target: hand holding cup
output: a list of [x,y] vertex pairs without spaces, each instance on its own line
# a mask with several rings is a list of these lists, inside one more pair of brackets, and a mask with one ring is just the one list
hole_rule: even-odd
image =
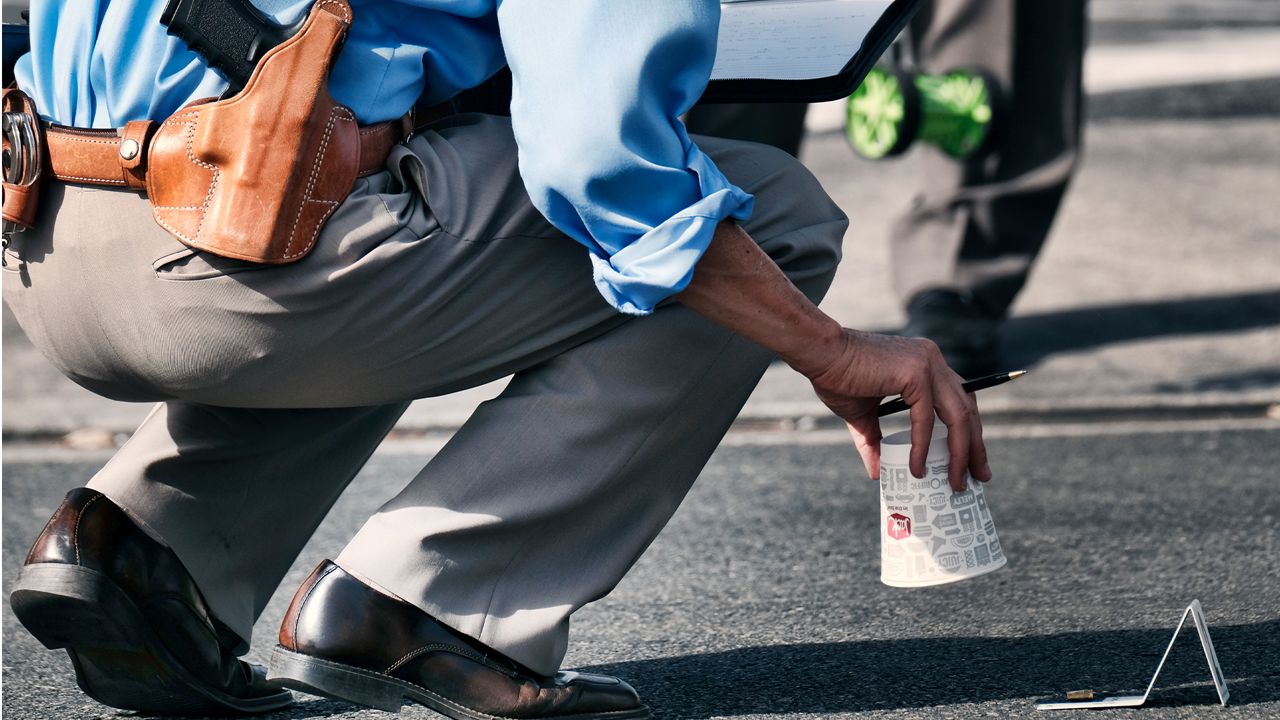
[[924,477],[936,420],[941,420],[948,430],[945,440],[949,456],[947,476],[951,488],[958,492],[965,491],[968,475],[984,482],[991,478],[976,399],[973,394],[964,391],[961,378],[947,366],[936,344],[926,339],[886,336],[845,329],[828,362],[817,372],[807,374],[818,397],[837,415],[845,420],[870,478],[877,479],[881,473],[880,444],[882,437],[877,410],[884,397],[898,395],[909,405],[911,418],[909,472],[916,478]]

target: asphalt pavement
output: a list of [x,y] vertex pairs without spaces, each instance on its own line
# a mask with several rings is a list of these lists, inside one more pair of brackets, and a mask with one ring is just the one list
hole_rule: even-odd
[[[1149,708],[1106,712],[1098,718],[1280,718],[1280,496],[1275,491],[1275,431],[1200,431],[992,439],[996,475],[986,493],[1009,565],[991,574],[949,586],[909,590],[880,585],[877,484],[867,481],[848,443],[722,446],[674,519],[613,594],[576,614],[567,666],[615,674],[631,680],[660,718],[954,718],[1031,717],[1033,703],[1085,687],[1108,694],[1143,690],[1184,608],[1195,598],[1202,602],[1231,693],[1230,706],[1220,709],[1194,634],[1183,635],[1161,677]],[[333,556],[367,514],[411,477],[425,456],[395,451],[378,454],[338,504],[302,554],[257,626],[250,659],[266,660],[291,593],[320,559]],[[76,690],[65,653],[43,650],[5,609],[3,715],[10,720],[124,717],[88,700]],[[3,570],[6,595],[29,542],[65,492],[97,468],[94,462],[10,463],[5,474]],[[386,715],[329,700],[301,697],[297,707],[269,718],[378,718]],[[405,706],[403,718],[437,717],[421,707]]]
[[[1229,707],[1219,708],[1198,646],[1188,634],[1178,644],[1147,709],[1065,713],[1064,718],[1280,718],[1280,403],[1280,52],[1280,5],[1270,0],[1095,0],[1088,74],[1089,101],[1084,160],[1047,246],[1002,333],[1005,366],[1031,368],[1031,376],[981,395],[995,478],[987,493],[1010,565],[994,574],[945,587],[903,591],[880,585],[875,485],[863,479],[845,434],[813,398],[804,380],[784,367],[772,368],[672,523],[612,595],[576,614],[568,666],[618,674],[632,681],[661,718],[835,717],[966,718],[1041,716],[1031,704],[1085,687],[1106,694],[1143,690],[1186,604],[1201,599],[1232,694]],[[100,400],[64,379],[33,349],[5,308],[3,327],[3,715],[54,720],[130,717],[91,702],[76,689],[65,653],[46,651],[18,626],[6,598],[27,547],[67,489],[85,482],[135,426],[147,407]],[[852,218],[843,265],[823,308],[851,327],[892,330],[903,322],[887,273],[889,225],[910,200],[919,170],[915,157],[876,165],[854,159],[839,132],[837,107],[816,107],[802,158]],[[407,481],[481,401],[502,389],[501,382],[461,394],[416,402],[388,442],[335,507],[260,620],[250,659],[265,661],[289,595],[320,558],[333,556],[369,513]],[[376,718],[379,713],[302,695],[296,708],[271,718]],[[402,717],[436,717],[424,709],[406,705]]]

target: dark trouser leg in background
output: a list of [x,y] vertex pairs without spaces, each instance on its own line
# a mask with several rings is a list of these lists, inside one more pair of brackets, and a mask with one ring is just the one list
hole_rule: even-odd
[[1080,142],[1082,56],[1085,42],[1085,0],[954,0],[926,5],[911,26],[920,71],[935,74],[961,67],[980,67],[995,77],[1008,101],[992,153],[961,164],[932,146],[921,149],[923,166],[921,193],[893,230],[893,267],[896,287],[912,318],[906,332],[936,339],[954,366],[965,375],[986,370],[995,364],[994,331],[1023,285],[1049,230],[1076,164]]

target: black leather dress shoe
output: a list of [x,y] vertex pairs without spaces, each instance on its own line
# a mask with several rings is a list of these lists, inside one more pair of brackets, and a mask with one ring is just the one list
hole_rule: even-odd
[[971,379],[996,372],[999,364],[997,337],[999,319],[978,305],[974,300],[953,291],[933,289],[920,292],[907,305],[908,325],[899,333],[904,336],[928,338],[936,343],[948,365],[963,378]]
[[240,661],[219,642],[218,630],[194,581],[171,550],[149,537],[117,506],[97,491],[81,487],[69,493],[33,545],[10,598],[15,615],[32,634],[50,649],[66,648],[71,658],[79,686],[95,700],[116,708],[168,715],[219,715],[265,712],[287,706],[293,699],[288,690],[266,681],[264,669]]
[[396,712],[405,697],[458,720],[492,720],[496,718],[593,719],[625,720],[652,717],[629,684],[612,677],[561,671],[553,677],[540,676],[444,625],[420,609],[374,590],[327,560],[314,571],[297,592],[280,630],[280,642],[272,657],[269,678],[294,689]]

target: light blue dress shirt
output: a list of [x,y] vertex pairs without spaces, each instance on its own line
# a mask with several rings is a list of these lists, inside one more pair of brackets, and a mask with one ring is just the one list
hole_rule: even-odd
[[[665,0],[653,3],[616,0],[352,0],[354,22],[331,78],[331,93],[365,124],[402,116],[420,95],[433,104],[478,84],[509,63],[514,77],[512,115],[522,178],[535,206],[558,228],[590,250],[596,285],[606,300],[624,313],[647,314],[662,300],[685,288],[719,221],[748,218],[754,198],[729,182],[688,137],[679,118],[702,94],[714,59],[719,18],[718,0]],[[16,78],[48,120],[65,125],[105,128],[144,118],[161,120],[190,100],[221,94],[226,81],[158,23],[164,0],[42,0],[31,4],[32,52],[17,63]],[[254,4],[282,23],[306,13],[311,0],[254,0]]]

